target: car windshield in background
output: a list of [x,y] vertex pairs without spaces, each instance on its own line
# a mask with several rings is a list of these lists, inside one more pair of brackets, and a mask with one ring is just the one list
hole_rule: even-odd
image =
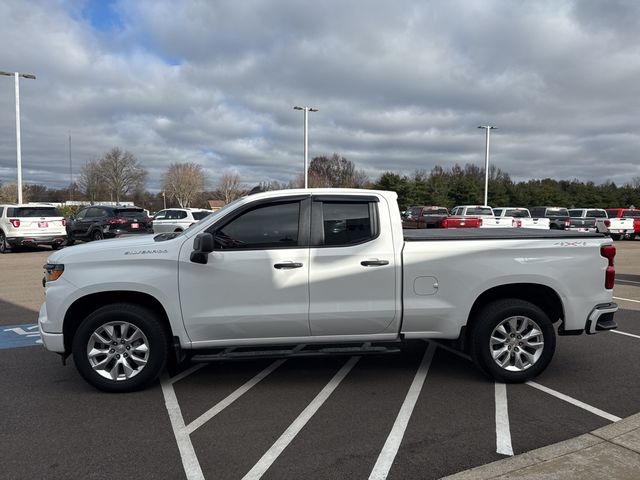
[[606,218],[607,216],[605,211],[601,210],[587,210],[586,216],[589,217]]
[[466,215],[487,216],[493,216],[493,212],[491,208],[487,207],[477,207],[475,208],[467,208],[467,210]]
[[205,212],[192,212],[193,218],[196,220],[201,220],[213,212],[209,212],[203,211]]
[[528,212],[525,210],[512,209],[508,209],[505,216],[508,216],[516,218],[528,218],[529,216]]
[[61,213],[57,209],[53,207],[11,207],[7,209],[7,216],[16,217],[62,217]]
[[570,216],[568,210],[565,208],[548,208],[547,211],[547,216],[561,216],[568,217]]
[[622,212],[622,217],[626,217],[627,218],[631,217],[632,218],[636,218],[640,217],[640,210],[628,210]]
[[138,218],[146,216],[143,210],[141,209],[115,209],[114,214],[120,217],[127,218]]

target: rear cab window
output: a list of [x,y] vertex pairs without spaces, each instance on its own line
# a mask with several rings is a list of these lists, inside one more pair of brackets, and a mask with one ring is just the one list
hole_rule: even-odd
[[314,200],[312,208],[312,223],[311,242],[312,246],[338,247],[356,245],[370,241],[376,238],[379,232],[377,202],[366,199],[357,199],[351,200]]

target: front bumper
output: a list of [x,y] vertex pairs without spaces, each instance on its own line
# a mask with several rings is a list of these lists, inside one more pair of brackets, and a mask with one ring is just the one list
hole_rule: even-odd
[[602,304],[598,305],[592,310],[587,319],[585,326],[585,332],[588,334],[594,334],[601,331],[611,330],[617,328],[617,324],[613,318],[615,313],[618,309],[618,305],[615,303],[610,303],[606,304]]
[[46,307],[46,302],[41,307],[38,319],[38,327],[40,335],[44,345],[47,350],[59,353],[65,353],[64,338],[63,333],[51,333],[43,331],[43,325],[47,325],[48,321]]

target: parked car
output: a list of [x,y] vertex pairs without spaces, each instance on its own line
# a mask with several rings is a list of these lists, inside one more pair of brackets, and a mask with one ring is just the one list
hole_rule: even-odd
[[449,213],[445,207],[431,206],[414,206],[408,208],[403,215],[403,228],[442,228],[442,222],[448,217]]
[[544,206],[537,206],[529,209],[532,217],[540,218],[541,217],[549,218],[550,222],[550,229],[565,230],[569,228],[571,223],[569,213],[567,209],[562,207]]
[[614,239],[626,238],[633,239],[638,235],[640,235],[640,209],[632,208],[611,208],[606,210],[609,220],[609,224],[607,227],[607,233]]
[[490,378],[500,382],[524,382],[540,374],[552,360],[557,335],[591,334],[615,328],[613,293],[615,277],[613,240],[594,233],[517,229],[403,229],[395,192],[347,189],[303,189],[265,192],[243,197],[178,235],[141,236],[114,242],[109,249],[93,244],[61,250],[50,256],[45,267],[45,303],[39,311],[39,330],[45,347],[66,357],[72,354],[78,371],[90,384],[105,391],[130,391],[148,386],[163,370],[169,355],[201,361],[278,356],[305,356],[338,353],[396,352],[404,339],[450,339],[467,352]]
[[488,228],[513,228],[512,218],[499,218],[494,215],[492,208],[488,206],[468,205],[454,207],[451,212],[451,216],[444,221],[445,228],[467,228],[471,227]]
[[181,232],[213,212],[210,210],[194,208],[174,208],[159,211],[153,218],[152,223],[153,233]]
[[126,207],[99,205],[85,207],[67,222],[68,245],[72,244],[77,240],[99,240],[107,238],[114,238],[124,234],[152,234],[151,220],[145,213],[143,209],[138,207]]
[[62,214],[52,205],[33,203],[25,204],[8,204],[0,205],[0,253],[6,253],[15,247],[22,246],[50,245],[54,250],[60,248],[67,237],[65,226],[66,222]]
[[498,218],[510,218],[514,228],[550,229],[550,222],[548,218],[532,218],[529,209],[518,207],[499,207],[497,208],[493,208],[494,215]]
[[600,218],[605,219],[607,218],[607,214],[604,209],[590,208],[574,208],[568,210],[570,217],[570,225],[568,230],[589,232],[593,232],[597,231],[596,224],[596,219]]

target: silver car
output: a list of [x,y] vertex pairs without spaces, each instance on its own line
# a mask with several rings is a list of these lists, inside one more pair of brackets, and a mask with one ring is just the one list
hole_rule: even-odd
[[153,218],[152,224],[154,233],[181,232],[213,212],[210,210],[194,208],[172,208],[159,211]]

